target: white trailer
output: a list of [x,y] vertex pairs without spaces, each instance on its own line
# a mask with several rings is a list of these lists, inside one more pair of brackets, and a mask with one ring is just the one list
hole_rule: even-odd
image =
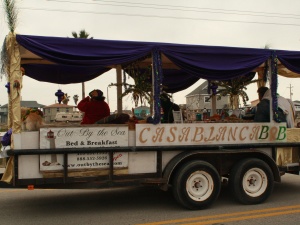
[[83,117],[82,113],[80,112],[74,112],[70,113],[66,112],[58,112],[55,117],[55,122],[64,122],[68,123],[69,122],[81,122]]
[[[107,71],[108,68],[117,68],[118,112],[122,109],[122,101],[121,68],[133,61],[141,66],[152,66],[153,98],[154,117],[152,123],[134,124],[105,124],[77,125],[72,124],[58,125],[45,125],[39,131],[25,132],[19,130],[17,116],[10,118],[17,123],[11,123],[13,130],[13,148],[5,153],[10,157],[2,181],[11,182],[12,187],[59,188],[95,188],[152,185],[163,190],[171,189],[176,200],[184,207],[190,209],[202,209],[208,207],[217,199],[220,192],[222,179],[227,178],[233,197],[243,204],[256,204],[265,201],[272,193],[274,182],[280,182],[283,173],[299,173],[299,154],[300,140],[294,138],[300,131],[296,128],[287,128],[285,123],[273,120],[265,123],[257,123],[246,121],[232,122],[224,120],[217,122],[209,121],[189,123],[159,124],[160,106],[159,96],[161,88],[169,84],[168,90],[175,91],[194,82],[199,78],[224,79],[224,74],[228,72],[228,79],[253,70],[259,72],[269,69],[269,73],[262,74],[271,76],[273,84],[277,82],[277,56],[294,70],[300,73],[300,53],[276,51],[276,58],[272,49],[256,49],[201,46],[187,46],[173,44],[95,40],[26,36],[10,34],[11,41],[16,40],[15,45],[10,45],[21,49],[20,66],[10,70],[12,84],[19,76],[17,69],[22,65],[29,77],[40,78],[30,71],[35,65],[31,62],[38,58],[37,64],[43,62],[45,67],[39,74],[43,74],[55,67],[75,67],[78,72],[83,66],[85,71],[97,68],[97,73],[92,73],[88,76],[76,77],[71,73],[69,79],[76,78],[77,83],[87,80],[94,74],[100,74],[99,70]],[[165,73],[163,78],[162,73],[163,68],[178,70],[186,75]],[[15,98],[14,105],[18,102],[17,90],[12,86],[9,98]],[[92,56],[87,56],[90,52],[80,55],[86,44],[93,51]],[[60,82],[62,74],[47,77],[53,82]],[[45,48],[50,40],[51,48],[47,49],[47,54],[42,53],[42,46]],[[272,100],[273,109],[276,114],[276,100]],[[69,52],[71,46],[81,49]],[[286,153],[295,155],[291,161]],[[47,64],[48,60],[57,63],[53,65]],[[152,55],[152,61],[147,57],[150,51]],[[61,54],[67,45],[66,54]],[[18,111],[13,111],[9,113],[17,115]],[[276,90],[272,92],[276,98]],[[170,82],[164,84],[164,79]],[[67,70],[63,70],[66,77]],[[292,54],[292,60],[288,57]]]

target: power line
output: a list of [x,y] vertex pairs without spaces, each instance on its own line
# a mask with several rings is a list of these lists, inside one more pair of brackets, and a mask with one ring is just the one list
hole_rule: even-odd
[[[184,11],[204,12],[213,13],[225,14],[242,15],[258,16],[265,17],[271,17],[286,18],[299,19],[300,15],[295,14],[275,13],[266,12],[262,11],[258,12],[253,11],[233,10],[222,9],[210,8],[192,7],[186,6],[167,5],[157,4],[141,3],[127,2],[121,1],[99,0],[102,2],[111,2],[116,4],[91,3],[84,2],[78,1],[76,2],[68,0],[48,0],[46,1],[61,2],[65,2],[79,4],[92,4],[101,5],[120,6],[124,7],[141,8],[163,9],[169,10]],[[122,4],[130,4],[128,5],[120,5]],[[206,10],[214,10],[212,11],[204,11]],[[92,0],[95,1],[100,1],[98,0]],[[136,6],[131,6],[133,5],[138,5]],[[218,12],[213,12],[215,11],[220,11]],[[259,15],[254,15],[256,14],[261,14]],[[159,7],[154,7],[154,6],[158,6]],[[222,11],[224,12],[219,12]],[[280,15],[282,16],[277,16]]]
[[189,17],[185,17],[165,16],[139,14],[117,13],[107,12],[83,11],[71,10],[54,9],[36,8],[25,7],[22,7],[18,9],[29,10],[43,11],[54,12],[66,12],[73,13],[94,14],[100,14],[105,15],[122,16],[135,17],[154,18],[169,19],[198,20],[206,21],[221,22],[242,23],[254,24],[267,25],[272,25],[293,26],[300,26],[300,24],[289,23],[285,23],[265,22],[245,21],[239,20],[233,20],[215,19],[199,18]]
[[292,97],[293,93],[292,90],[293,86],[291,86],[291,83],[289,87],[286,87],[290,89],[290,98],[292,101]]

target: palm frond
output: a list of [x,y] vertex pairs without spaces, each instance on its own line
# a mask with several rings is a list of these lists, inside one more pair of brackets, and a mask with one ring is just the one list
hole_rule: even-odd
[[[13,0],[3,0],[4,9],[6,14],[8,28],[11,33],[14,33],[17,23],[17,10],[15,6],[15,1]],[[8,55],[6,47],[6,37],[2,46],[1,55],[1,71],[0,69],[1,74],[1,78],[2,78],[2,74],[6,74],[4,75],[8,76],[6,69],[6,65],[8,64]]]
[[260,81],[260,79],[258,79],[252,80],[255,74],[256,73],[252,72],[247,75],[242,76],[229,80],[217,81],[213,81],[213,83],[219,87],[222,87],[222,89],[218,89],[215,94],[219,97],[216,99],[220,100],[222,96],[227,96],[227,94],[230,98],[230,103],[233,107],[233,96],[237,96],[241,97],[244,104],[244,106],[249,99],[249,98],[245,90],[247,90],[247,86],[252,83],[254,83]]
[[77,33],[73,31],[72,34],[72,35],[74,38],[78,38],[78,37]]
[[4,42],[2,46],[1,55],[1,68],[0,73],[1,71],[0,76],[2,80],[2,76],[4,73],[7,77],[6,65],[8,64],[8,55],[6,47],[6,39],[5,37]]
[[[78,33],[78,34],[74,31],[72,32],[72,36],[75,38],[88,39],[89,35],[91,34],[87,33],[84,29],[82,31],[81,29]],[[89,39],[93,39],[93,37],[89,38]]]
[[17,10],[15,6],[15,1],[13,0],[4,0],[4,8],[6,15],[7,19],[8,27],[11,33],[15,33],[14,32],[16,28],[17,20]]

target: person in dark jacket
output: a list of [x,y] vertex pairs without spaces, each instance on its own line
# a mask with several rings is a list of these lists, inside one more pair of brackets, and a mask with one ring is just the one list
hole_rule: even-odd
[[84,116],[82,120],[81,124],[93,124],[101,119],[110,115],[110,109],[108,104],[104,101],[105,99],[101,90],[96,89],[92,91],[91,91],[88,96],[80,101],[77,106],[80,111],[84,112]]
[[171,101],[168,95],[169,94],[164,93],[160,95],[161,106],[164,112],[162,118],[162,123],[173,123],[174,121],[173,112],[171,111],[179,111],[180,109],[180,107],[176,104],[172,102]]
[[[257,105],[254,120],[254,122],[270,122],[270,98],[269,100],[270,91],[268,87],[260,87],[257,92],[258,92],[259,99],[260,101]],[[282,122],[286,122],[286,116],[281,108],[278,108],[278,119]]]

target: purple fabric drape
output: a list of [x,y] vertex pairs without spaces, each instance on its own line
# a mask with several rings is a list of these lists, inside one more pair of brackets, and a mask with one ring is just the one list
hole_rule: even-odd
[[78,66],[63,65],[53,64],[55,65],[49,64],[26,64],[22,65],[25,70],[25,74],[30,77],[37,80],[47,82],[61,84],[79,83],[88,81],[93,79],[110,70],[110,68],[91,66],[88,67]]
[[188,46],[186,45],[170,45],[166,46],[162,46],[161,49],[162,53],[166,55],[172,62],[188,74],[192,74],[199,77],[210,80],[226,80],[249,73],[267,60],[271,55],[271,51],[267,49],[236,48],[232,47],[199,46],[193,45]]
[[286,51],[280,50],[276,50],[274,53],[283,65],[290,70],[296,73],[299,73],[300,75],[300,52]]
[[179,91],[183,90],[189,87],[198,81],[200,78],[196,76],[189,74],[182,70],[170,69],[164,69],[163,72],[164,76],[163,83],[163,90],[168,93],[175,93]]
[[[175,93],[179,91],[183,90],[189,87],[198,81],[201,78],[189,74],[180,69],[181,70],[175,69],[163,69],[162,74],[163,72],[162,89],[162,90],[168,93]],[[140,69],[141,74],[144,74],[146,71],[146,69]],[[130,75],[131,77],[130,71],[126,70],[126,73]],[[152,83],[152,82],[151,78],[147,81]]]
[[17,35],[16,38],[18,43],[25,48],[39,56],[52,62],[65,65],[78,65],[87,66],[91,65],[96,66],[109,66],[132,62],[145,56],[150,53],[154,44],[146,44],[142,42],[118,41],[73,38],[51,37],[21,35]]

